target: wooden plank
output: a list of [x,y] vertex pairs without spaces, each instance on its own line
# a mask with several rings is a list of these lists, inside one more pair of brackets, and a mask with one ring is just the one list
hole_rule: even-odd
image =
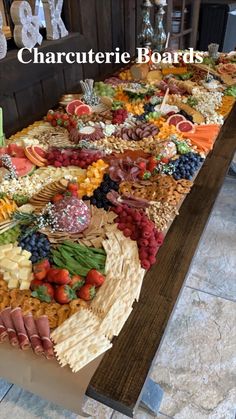
[[112,50],[115,51],[115,48],[118,47],[120,48],[120,51],[125,51],[125,47],[124,26],[124,5],[123,0],[119,1],[115,0],[111,0],[111,12],[112,20],[111,18],[112,26]]
[[65,90],[65,93],[76,93],[80,91],[80,86],[79,82],[83,79],[83,65],[73,65],[69,67],[64,69]]
[[[80,8],[81,12],[81,29],[86,39],[86,45],[82,46],[79,46],[78,51],[89,51],[91,48],[94,52],[98,52],[97,30],[97,26],[98,22],[97,23],[96,16],[96,0],[85,0],[87,1],[80,2],[81,6]],[[94,63],[95,64],[84,64],[84,72],[88,78],[93,78],[99,73],[98,64]]]
[[196,47],[197,39],[198,25],[199,21],[200,9],[201,1],[199,0],[194,0],[196,1],[192,2],[192,18],[191,16],[192,21],[191,25],[192,27],[192,31],[190,39],[190,43],[189,47],[197,48]]
[[47,79],[42,80],[42,90],[44,102],[44,112],[45,112],[52,107],[54,107],[59,101],[60,97],[64,94],[65,90],[65,83],[63,71],[62,69],[61,72],[59,72],[50,77],[46,78]]
[[105,355],[88,388],[87,394],[94,398],[131,417],[142,393],[143,387],[162,339],[164,331],[185,279],[198,244],[227,171],[235,150],[236,124],[236,107],[235,107],[222,130],[216,142],[214,150],[209,154],[196,180],[191,192],[186,198],[181,208],[180,213],[171,226],[164,243],[158,254],[157,263],[145,276],[139,303],[135,305],[133,311],[118,338],[114,339],[113,348]]
[[[18,50],[11,50],[4,59],[1,60],[0,71],[0,78],[1,82],[0,89],[0,94],[11,94],[21,89],[27,88],[36,82],[56,73],[71,65],[66,63],[60,64],[42,64],[38,65],[31,63],[27,64],[23,64],[18,61],[17,56]],[[50,51],[55,52],[64,52],[77,51],[84,48],[87,44],[86,40],[82,35],[76,34],[72,34],[64,38],[56,41],[44,41],[42,46],[38,48],[39,52],[42,52],[46,53]],[[32,58],[28,53],[24,53],[25,60]]]
[[12,94],[11,96],[0,96],[0,107],[2,107],[3,111],[3,125],[5,136],[8,137],[16,131],[14,130],[18,130],[19,126],[20,126],[18,116],[18,111],[16,105],[15,98]]
[[125,39],[125,50],[130,53],[132,57],[135,56],[136,50],[135,52],[136,44],[136,14],[135,1],[133,0],[128,0],[124,1],[124,17]]
[[[99,0],[99,2],[96,1],[95,6],[96,4],[96,12],[97,30],[98,52],[107,52],[112,51],[112,36],[111,13],[111,2],[107,0]],[[103,64],[99,65],[99,75],[104,75],[112,71],[112,64]]]
[[16,100],[16,104],[18,111],[20,124],[21,128],[28,126],[30,124],[36,120],[40,119],[44,116],[45,112],[45,106],[41,82],[37,82],[25,91],[25,89],[18,91],[15,96]]
[[142,9],[141,11],[142,0],[136,0],[136,41],[137,45],[140,45],[140,42],[138,40],[138,36],[141,32],[142,26]]

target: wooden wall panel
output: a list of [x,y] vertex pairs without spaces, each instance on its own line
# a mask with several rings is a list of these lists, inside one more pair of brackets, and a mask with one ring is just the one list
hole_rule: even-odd
[[[104,52],[108,52],[113,50],[112,41],[112,37],[111,14],[111,2],[107,0],[100,0],[96,2],[96,13],[97,29],[98,51]],[[101,75],[111,72],[112,68],[111,64],[103,64],[99,65],[99,74]]]
[[32,121],[32,116],[34,116],[34,120],[40,119],[44,115],[45,111],[45,107],[42,86],[41,82],[37,82],[30,87],[26,91],[25,89],[18,91],[15,95],[16,101],[16,105],[18,110],[19,120],[24,120],[24,124],[25,126],[29,125]]
[[42,89],[42,91],[45,105],[50,108],[55,106],[58,102],[62,94],[65,90],[65,81],[64,77],[63,70],[62,71],[57,73],[52,77],[47,78],[41,81]]
[[72,65],[69,67],[64,69],[63,74],[64,72],[65,92],[66,93],[76,93],[80,87],[79,81],[83,79],[83,66],[81,65]]

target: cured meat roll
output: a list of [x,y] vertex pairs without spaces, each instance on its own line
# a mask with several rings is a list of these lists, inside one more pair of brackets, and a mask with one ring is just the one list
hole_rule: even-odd
[[8,336],[7,330],[6,329],[3,323],[3,321],[0,313],[0,343],[5,342],[7,340]]
[[45,351],[44,350],[41,339],[38,334],[37,328],[32,313],[30,313],[25,316],[24,317],[24,323],[30,340],[33,351],[34,349],[35,354],[39,355],[43,353]]
[[11,316],[11,309],[10,307],[6,307],[1,313],[1,317],[4,325],[7,331],[9,339],[11,345],[15,347],[19,345],[19,340],[18,342],[17,334],[14,328],[13,322]]
[[48,317],[44,315],[35,320],[38,332],[40,337],[41,337],[43,344],[44,352],[47,359],[51,359],[54,358],[53,344],[50,338],[50,329],[49,324]]
[[20,347],[23,350],[29,349],[30,348],[30,344],[28,336],[25,327],[22,312],[20,307],[15,307],[11,312],[11,317],[17,334]]

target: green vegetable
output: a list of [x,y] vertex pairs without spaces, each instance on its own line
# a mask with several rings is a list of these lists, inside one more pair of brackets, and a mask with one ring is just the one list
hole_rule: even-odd
[[176,144],[177,149],[178,153],[179,154],[185,154],[190,152],[191,150],[191,149],[185,141],[180,141],[176,142]]
[[231,86],[230,86],[224,91],[224,95],[232,96],[236,98],[236,84]]
[[192,107],[194,107],[198,104],[198,100],[193,96],[189,96],[187,100],[187,104]]
[[189,72],[179,75],[179,78],[182,80],[188,80],[193,76],[193,72]]
[[208,65],[212,67],[213,68],[215,68],[215,62],[213,58],[208,57],[204,57],[203,62],[204,65]]
[[1,234],[0,235],[0,245],[12,243],[15,243],[17,240],[20,234],[20,228],[17,224],[17,226],[13,227]]
[[13,195],[13,200],[16,202],[17,206],[21,206],[27,203],[28,201],[28,197],[24,195],[16,194]]
[[61,267],[68,269],[71,274],[77,274],[82,276],[86,276],[90,269],[95,269],[103,273],[104,272],[106,257],[104,250],[100,249],[89,248],[85,246],[70,241],[66,241],[57,248],[57,250],[52,250],[53,260],[56,266]]

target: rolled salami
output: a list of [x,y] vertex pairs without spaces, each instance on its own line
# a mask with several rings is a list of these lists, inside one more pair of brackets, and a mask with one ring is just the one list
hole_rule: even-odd
[[50,330],[48,318],[48,317],[44,315],[35,320],[39,336],[41,337],[43,345],[44,352],[47,359],[51,359],[54,358],[53,344],[50,337]]
[[0,315],[0,343],[5,342],[7,340],[8,336],[7,330],[6,329],[3,323],[2,317],[1,316],[1,312]]
[[7,331],[9,339],[11,345],[15,347],[19,345],[19,340],[18,342],[17,334],[15,330],[11,316],[11,309],[10,307],[6,307],[1,313],[1,317],[4,325]]
[[23,317],[26,330],[27,330],[28,336],[30,340],[33,351],[38,355],[42,354],[44,352],[43,345],[41,339],[38,334],[37,328],[32,313],[30,313]]
[[22,312],[20,307],[17,307],[11,310],[11,316],[14,326],[15,330],[16,330],[20,347],[23,350],[29,349],[31,345],[30,344],[28,336],[25,327]]

